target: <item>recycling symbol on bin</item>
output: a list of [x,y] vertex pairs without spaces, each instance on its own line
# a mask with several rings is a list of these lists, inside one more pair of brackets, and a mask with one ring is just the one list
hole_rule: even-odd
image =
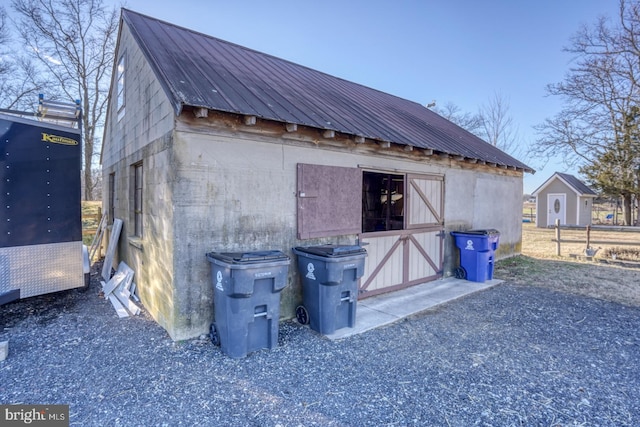
[[474,250],[473,242],[470,238],[468,241],[467,239],[465,250]]
[[307,266],[307,271],[308,271],[306,275],[307,278],[312,280],[316,280],[316,278],[314,274],[315,267],[314,267],[313,263],[309,262]]
[[216,277],[217,281],[216,282],[216,288],[221,291],[224,291],[222,283],[222,272],[220,271],[218,271]]

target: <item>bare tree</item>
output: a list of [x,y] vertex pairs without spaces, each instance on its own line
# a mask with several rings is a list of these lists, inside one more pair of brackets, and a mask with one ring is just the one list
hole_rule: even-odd
[[11,19],[6,9],[0,5],[0,108],[35,112],[38,101],[38,94],[50,92],[52,82],[39,72],[32,61],[25,55],[17,42],[12,31]]
[[513,118],[509,113],[510,109],[509,103],[500,95],[496,93],[487,103],[480,106],[477,113],[473,114],[468,112],[464,112],[456,105],[450,102],[446,103],[443,107],[437,107],[433,108],[434,112],[474,134],[489,143],[514,156],[521,157],[523,152],[518,135],[518,131]]
[[623,198],[626,223],[630,225],[631,201],[628,191],[639,193],[640,189],[630,190],[627,179],[616,182],[597,182],[604,179],[612,180],[616,177],[627,177],[633,174],[633,170],[621,170],[616,173],[595,173],[596,170],[612,169],[606,165],[599,165],[603,162],[609,163],[614,159],[626,159],[615,163],[618,169],[640,167],[640,154],[636,151],[637,144],[627,143],[635,136],[630,134],[629,117],[635,117],[640,98],[640,3],[621,0],[617,21],[612,24],[606,17],[600,17],[594,26],[582,26],[571,40],[571,45],[564,49],[577,57],[563,82],[547,85],[548,94],[561,97],[564,101],[563,110],[537,127],[540,137],[534,153],[544,156],[562,156],[569,162],[579,166],[592,177],[593,184]]
[[109,78],[113,65],[115,42],[118,25],[118,15],[116,7],[108,9],[102,0],[13,0],[12,5],[20,17],[18,32],[24,44],[28,47],[30,56],[36,60],[42,72],[59,85],[60,93],[56,96],[70,101],[81,100],[83,112],[83,158],[84,198],[88,200],[92,199],[93,180],[92,165],[94,157],[99,151],[99,142],[95,131],[102,126],[107,106]]
[[433,111],[450,121],[470,132],[478,135],[482,125],[482,119],[478,114],[474,114],[467,112],[463,112],[458,106],[451,102],[447,102],[443,107],[434,106]]
[[488,142],[506,152],[513,154],[520,148],[519,145],[518,131],[512,116],[510,114],[510,106],[508,101],[502,96],[495,92],[493,97],[489,99],[488,103],[482,105],[478,114],[481,120],[480,131],[481,136]]
[[4,7],[0,6],[0,76],[3,76],[7,74],[9,70],[8,64],[6,60],[8,47],[10,39],[10,31],[8,23],[8,18],[7,13]]

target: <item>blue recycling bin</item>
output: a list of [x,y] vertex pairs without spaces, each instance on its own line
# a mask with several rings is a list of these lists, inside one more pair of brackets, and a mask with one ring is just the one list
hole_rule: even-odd
[[450,233],[454,238],[460,253],[460,268],[456,270],[456,277],[465,279],[476,282],[484,282],[493,278],[494,262],[494,256],[499,244],[500,232],[494,229],[480,230],[456,231]]

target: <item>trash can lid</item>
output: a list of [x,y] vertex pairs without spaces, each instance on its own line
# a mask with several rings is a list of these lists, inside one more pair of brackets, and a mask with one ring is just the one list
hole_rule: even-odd
[[208,256],[230,264],[252,263],[266,261],[289,260],[288,256],[282,252],[277,250],[268,250],[264,251],[233,252],[211,252],[206,255]]
[[362,247],[358,245],[317,245],[319,246],[299,247],[294,248],[298,251],[312,254],[327,257],[334,257],[347,256],[357,254],[361,254],[366,253],[366,250]]
[[499,231],[495,229],[476,229],[476,230],[454,231],[450,233],[455,234],[461,234],[459,235],[468,234],[476,235],[491,236],[500,235]]

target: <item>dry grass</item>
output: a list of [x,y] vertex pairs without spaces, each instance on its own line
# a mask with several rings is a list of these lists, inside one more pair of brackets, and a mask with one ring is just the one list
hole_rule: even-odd
[[[530,256],[540,258],[556,257],[556,243],[551,240],[555,238],[555,230],[547,228],[537,228],[534,224],[528,223],[523,223],[523,247],[522,254]],[[640,228],[637,232],[625,231],[612,230],[591,230],[591,247],[598,250],[596,257],[604,255],[605,250],[620,246],[620,242],[624,242],[629,245],[623,245],[628,248],[640,249]],[[577,240],[581,243],[561,243],[561,255],[566,257],[572,254],[579,255],[583,255],[586,248],[586,231],[583,229],[561,229],[561,240]],[[603,241],[611,243],[594,243]]]
[[[523,286],[539,286],[565,292],[617,302],[622,304],[640,307],[640,269],[637,264],[615,265],[602,263],[598,256],[605,253],[605,248],[617,246],[614,244],[600,244],[591,246],[602,248],[593,261],[571,258],[570,254],[584,254],[585,243],[562,244],[562,256],[556,256],[556,245],[552,240],[555,235],[555,230],[537,228],[531,224],[523,224],[523,244],[521,256],[503,260],[496,264],[495,277]],[[592,231],[592,240],[601,240],[638,242],[637,246],[624,246],[628,248],[640,249],[640,232]],[[586,234],[584,230],[561,230],[561,238],[586,240]]]
[[611,248],[606,248],[602,254],[604,258],[618,259],[623,260],[627,260],[636,262],[640,262],[640,248],[618,247],[613,247]]
[[82,201],[82,218],[83,240],[83,244],[89,245],[92,240],[100,221],[100,214],[102,202],[100,201]]

